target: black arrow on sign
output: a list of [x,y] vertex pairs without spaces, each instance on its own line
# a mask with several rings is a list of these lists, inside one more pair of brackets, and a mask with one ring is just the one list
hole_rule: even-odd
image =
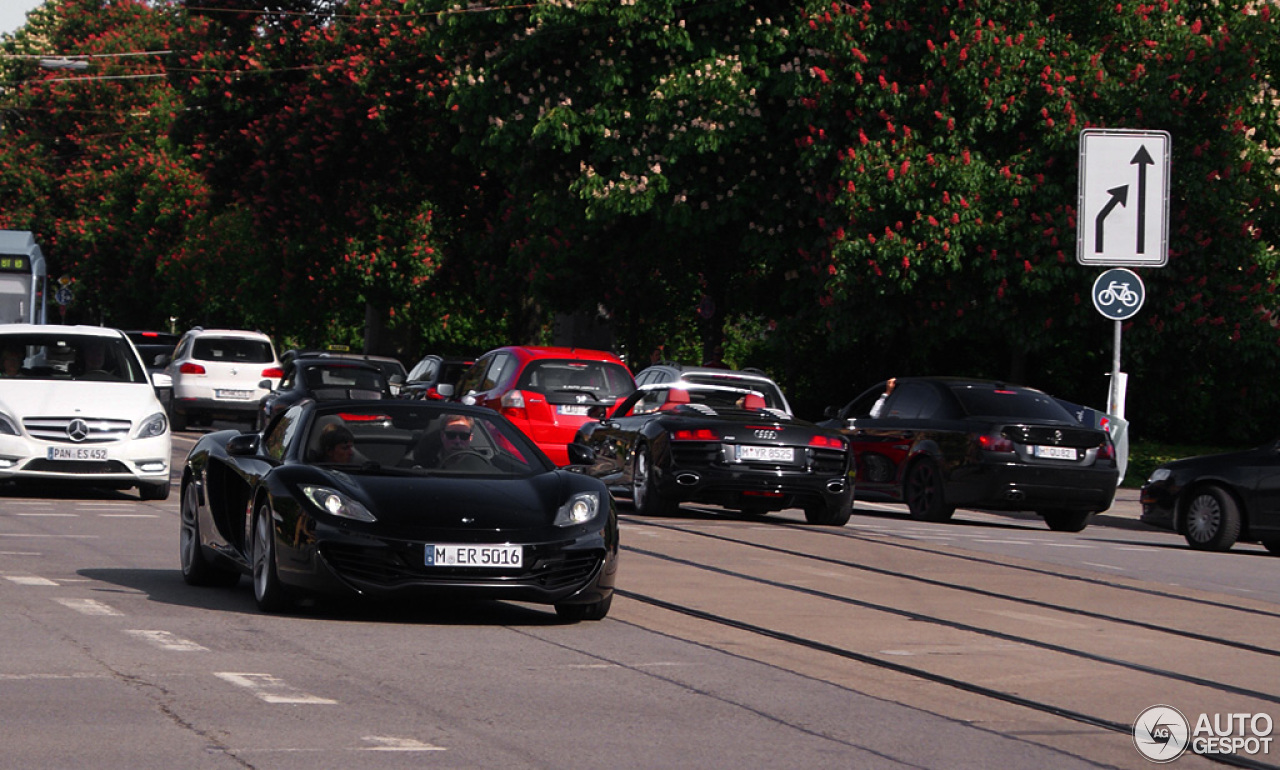
[[1141,145],[1139,150],[1130,163],[1136,164],[1138,168],[1137,199],[1137,237],[1136,250],[1139,255],[1145,253],[1145,228],[1147,167],[1154,164],[1154,161],[1147,151],[1145,145]]
[[1127,205],[1127,198],[1128,184],[1107,190],[1112,199],[1101,209],[1095,220],[1095,253],[1103,253],[1104,220],[1117,205],[1123,206]]

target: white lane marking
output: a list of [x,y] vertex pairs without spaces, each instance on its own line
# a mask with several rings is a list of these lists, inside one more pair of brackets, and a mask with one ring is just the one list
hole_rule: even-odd
[[0,551],[0,556],[42,556],[43,552],[19,551]]
[[222,672],[215,672],[216,676],[230,683],[248,689],[258,698],[268,703],[336,705],[336,700],[311,695],[296,689],[271,674]]
[[57,582],[42,577],[27,575],[4,575],[5,579],[20,585],[33,586],[59,586]]
[[152,644],[165,650],[183,652],[194,652],[209,651],[206,647],[194,642],[179,637],[169,632],[161,630],[129,630],[125,632]]
[[1013,611],[989,610],[982,610],[983,612],[1011,619],[1048,625],[1054,627],[1068,629],[1075,629],[1084,628],[1084,625],[1063,620],[1030,613],[1025,613]]
[[25,533],[0,533],[0,537],[31,538],[77,539],[98,539],[99,535],[61,535],[47,534]]
[[982,543],[997,544],[1033,545],[1031,541],[1021,540],[999,539],[975,538],[974,542]]
[[1089,562],[1080,562],[1082,564],[1103,569],[1119,571],[1126,571],[1126,568],[1112,565]]
[[1040,544],[1047,547],[1072,548],[1076,548],[1091,549],[1097,547],[1090,544],[1063,543],[1047,542],[1041,542]]
[[448,750],[444,747],[422,742],[415,739],[389,736],[363,736],[361,740],[378,745],[357,749],[364,751],[443,751]]
[[158,518],[158,516],[154,514],[107,514],[97,514],[98,517],[103,518],[128,518],[149,519]]
[[122,616],[123,613],[107,604],[90,599],[55,598],[54,600],[64,606],[86,615],[99,616]]
[[62,517],[67,518],[75,518],[79,515],[75,513],[55,512],[20,512],[13,515],[17,517],[48,518]]

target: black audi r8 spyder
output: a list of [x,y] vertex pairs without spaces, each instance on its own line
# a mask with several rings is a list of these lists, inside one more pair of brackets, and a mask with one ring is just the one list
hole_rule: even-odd
[[604,480],[612,492],[631,499],[638,515],[668,515],[682,502],[703,502],[757,514],[793,507],[802,507],[809,523],[843,526],[850,517],[853,499],[852,470],[847,442],[836,430],[824,429],[766,405],[760,393],[735,387],[667,383],[642,386],[605,415],[603,407],[594,407],[596,420],[583,424],[569,448],[570,461],[588,475]]
[[183,578],[191,585],[234,585],[242,574],[250,574],[257,606],[265,612],[282,611],[303,594],[332,594],[377,597],[470,597],[551,604],[564,620],[602,619],[610,608],[617,568],[618,530],[615,504],[601,481],[558,468],[512,424],[491,410],[441,402],[391,401],[303,402],[274,417],[262,434],[224,431],[204,435],[188,454],[182,474],[180,555]]

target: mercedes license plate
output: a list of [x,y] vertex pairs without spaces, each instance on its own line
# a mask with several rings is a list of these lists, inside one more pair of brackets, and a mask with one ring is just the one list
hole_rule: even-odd
[[1042,446],[1035,446],[1035,455],[1042,458],[1068,460],[1074,461],[1078,459],[1076,449],[1072,447]]
[[794,447],[757,446],[751,445],[736,445],[735,459],[739,462],[754,461],[760,461],[784,463],[794,463]]
[[107,449],[93,449],[85,447],[48,447],[47,454],[47,460],[69,460],[73,461],[86,460],[107,460]]
[[429,567],[458,567],[509,568],[522,566],[522,547],[518,545],[431,544],[426,544],[425,549],[425,565]]
[[253,391],[247,390],[237,390],[215,389],[215,397],[222,399],[247,400],[253,396]]

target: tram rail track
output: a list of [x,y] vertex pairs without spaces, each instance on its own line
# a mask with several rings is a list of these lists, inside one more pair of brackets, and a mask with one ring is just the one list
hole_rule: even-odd
[[[1192,629],[1166,626],[1131,617],[999,592],[979,585],[968,585],[786,546],[753,540],[751,535],[717,527],[713,532],[699,524],[722,522],[717,519],[683,522],[623,515],[625,524],[740,548],[831,569],[961,593],[983,600],[1010,602],[1048,613],[1058,613],[1171,638],[1171,643],[1186,642],[1223,650],[1225,654],[1262,657],[1259,665],[1271,668],[1280,651],[1271,646],[1217,636]],[[1123,671],[1266,704],[1280,704],[1280,694],[1266,690],[1055,643],[1026,634],[1011,633],[881,601],[805,586],[624,542],[623,550],[641,557],[779,591],[909,620],[1080,660],[1085,665]],[[859,664],[1116,733],[1132,735],[1133,726],[1100,713],[985,684],[973,678],[933,670],[783,628],[740,614],[672,599],[661,592],[623,588],[620,595],[655,608]],[[1266,620],[1280,618],[1280,613],[1101,577],[1074,574],[957,551],[954,547],[911,544],[849,530],[820,528],[773,518],[745,523],[765,524],[819,539],[842,538],[862,546],[884,546],[908,550],[924,557],[956,560],[1047,578],[1081,582],[1099,590],[1244,614]],[[1221,754],[1200,756],[1220,765],[1255,768],[1280,768],[1249,756]]]

